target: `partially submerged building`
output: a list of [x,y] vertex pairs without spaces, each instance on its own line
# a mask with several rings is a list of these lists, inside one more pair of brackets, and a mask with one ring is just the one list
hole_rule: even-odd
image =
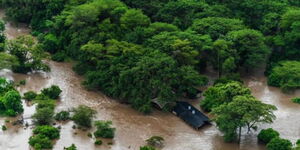
[[196,129],[200,129],[203,126],[207,124],[210,124],[210,121],[208,117],[201,112],[196,108],[190,104],[186,102],[181,101],[177,101],[179,102],[176,102],[176,106],[173,108],[172,113],[179,117],[183,120],[188,124],[194,128]]

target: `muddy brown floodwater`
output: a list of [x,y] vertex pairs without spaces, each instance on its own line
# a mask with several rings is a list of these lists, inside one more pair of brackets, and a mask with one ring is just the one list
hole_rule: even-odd
[[[15,81],[26,80],[28,84],[17,88],[22,93],[32,90],[38,91],[53,84],[59,85],[63,90],[60,101],[56,108],[57,111],[70,109],[82,104],[89,106],[97,110],[96,119],[107,120],[112,120],[114,125],[117,129],[115,138],[113,140],[113,145],[106,144],[112,141],[105,141],[103,146],[94,146],[94,140],[88,137],[86,132],[79,131],[72,129],[73,122],[61,123],[61,136],[54,146],[53,150],[63,150],[63,147],[70,146],[73,142],[78,148],[78,150],[139,150],[140,146],[145,144],[145,140],[154,135],[162,136],[166,139],[164,150],[265,150],[265,146],[257,144],[257,132],[253,132],[249,134],[244,134],[240,144],[232,144],[224,143],[222,139],[221,134],[215,126],[207,126],[198,131],[193,129],[178,118],[168,112],[155,111],[150,115],[146,116],[137,112],[127,105],[121,104],[99,92],[88,91],[82,87],[81,83],[83,79],[72,71],[72,63],[59,63],[51,61],[47,61],[52,71],[48,73],[39,72],[28,74],[29,75],[15,74],[8,70],[0,70],[0,76],[8,78]],[[300,92],[298,91],[291,95],[285,95],[279,89],[267,86],[265,78],[261,72],[254,75],[248,76],[245,80],[246,85],[250,87],[256,97],[267,103],[275,105],[278,109],[275,113],[277,117],[273,124],[267,125],[261,125],[260,128],[272,127],[280,132],[281,136],[295,142],[300,136],[300,105],[294,104],[290,101],[290,97],[300,96]],[[7,123],[8,127],[7,131],[0,131],[0,150],[29,150],[28,139],[32,133],[32,127],[26,128],[19,126],[11,126]],[[23,34],[28,34],[29,30],[25,25],[15,26],[11,23],[7,23],[6,28],[6,33],[9,38],[14,38]],[[24,102],[24,110],[23,118],[29,118],[35,111],[35,107],[28,105]],[[5,119],[14,120],[14,118],[8,118],[0,117],[0,125],[5,124]],[[199,100],[189,101],[198,107]],[[2,10],[0,16],[4,17]],[[25,121],[30,123],[30,118]]]

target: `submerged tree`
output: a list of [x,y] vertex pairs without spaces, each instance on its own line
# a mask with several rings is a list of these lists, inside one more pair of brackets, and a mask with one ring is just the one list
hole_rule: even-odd
[[275,106],[263,103],[252,96],[248,95],[243,96],[238,96],[234,97],[233,101],[227,104],[224,104],[218,107],[213,109],[212,114],[215,115],[214,119],[216,122],[219,129],[224,133],[224,137],[225,141],[230,142],[234,140],[238,137],[239,140],[241,136],[241,131],[243,127],[246,127],[248,132],[252,129],[257,129],[257,123],[272,123],[275,118],[276,118],[273,112],[276,108]]
[[6,49],[11,55],[16,56],[17,60],[18,60],[18,64],[13,65],[12,68],[14,72],[22,73],[26,73],[32,71],[36,71],[40,70],[44,71],[48,71],[51,69],[41,61],[44,55],[44,53],[39,44],[37,44],[37,41],[35,41],[34,37],[27,35],[25,36],[21,36],[16,39],[8,41],[7,46],[6,44]]
[[93,118],[95,115],[96,111],[89,107],[87,106],[82,105],[78,106],[79,107],[73,109],[74,115],[72,116],[72,120],[78,125],[82,127],[90,128],[92,126],[92,122]]

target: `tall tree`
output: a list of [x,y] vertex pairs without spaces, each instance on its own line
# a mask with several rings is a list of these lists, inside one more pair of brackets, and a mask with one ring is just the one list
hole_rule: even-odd
[[237,49],[236,50],[239,56],[239,58],[237,61],[237,67],[245,68],[247,70],[260,66],[262,62],[265,62],[268,55],[269,53],[270,55],[270,50],[265,43],[265,40],[263,35],[259,31],[247,29],[243,29],[245,30],[233,31],[227,34],[226,39],[227,40],[233,43],[233,49]]
[[238,134],[238,139],[240,139],[241,135],[241,131],[243,127],[247,128],[248,132],[252,129],[256,129],[258,123],[272,123],[275,118],[276,118],[273,112],[276,108],[275,106],[263,103],[252,96],[248,95],[243,95],[245,96],[236,96],[233,101],[227,104],[224,104],[218,107],[213,109],[212,114],[216,115],[215,116],[214,119],[216,122],[218,127],[224,134],[225,141],[229,141],[228,142],[232,141],[236,139]]

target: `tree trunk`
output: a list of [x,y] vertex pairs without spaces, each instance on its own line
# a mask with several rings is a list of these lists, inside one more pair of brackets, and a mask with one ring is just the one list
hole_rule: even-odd
[[239,131],[238,142],[240,145],[241,135],[241,127],[239,127]]

